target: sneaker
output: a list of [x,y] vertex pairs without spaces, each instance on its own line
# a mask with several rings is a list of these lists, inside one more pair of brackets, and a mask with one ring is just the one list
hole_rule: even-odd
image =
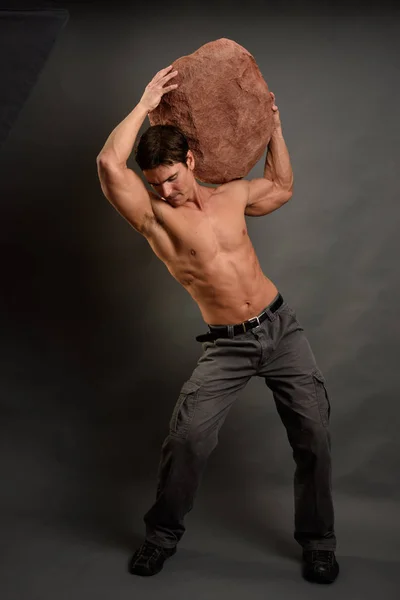
[[170,548],[164,548],[147,541],[146,540],[134,554],[129,563],[129,572],[136,575],[145,576],[151,576],[160,572],[166,559],[176,553],[176,547]]
[[303,551],[303,576],[306,580],[321,583],[333,583],[338,575],[339,571],[339,566],[333,551],[321,550],[311,550],[309,551]]

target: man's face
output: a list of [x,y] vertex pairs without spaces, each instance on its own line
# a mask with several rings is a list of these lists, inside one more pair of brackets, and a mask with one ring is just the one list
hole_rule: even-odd
[[191,169],[186,167],[183,163],[175,163],[172,165],[160,165],[153,169],[143,171],[144,175],[157,194],[158,194],[172,206],[180,206],[186,202],[189,196],[193,183],[193,175]]

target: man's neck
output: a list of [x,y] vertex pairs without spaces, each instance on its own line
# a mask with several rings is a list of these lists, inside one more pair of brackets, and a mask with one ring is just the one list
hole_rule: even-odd
[[196,181],[195,182],[191,194],[188,199],[188,202],[195,205],[199,210],[203,210],[205,203],[211,195],[215,190],[215,188],[211,188],[200,184]]

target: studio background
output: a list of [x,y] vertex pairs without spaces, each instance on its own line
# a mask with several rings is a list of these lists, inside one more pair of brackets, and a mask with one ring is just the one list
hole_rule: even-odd
[[[230,412],[208,467],[177,556],[152,583],[127,575],[125,563],[144,535],[142,516],[153,501],[160,448],[182,383],[189,377],[202,351],[194,336],[207,331],[196,304],[152,253],[148,243],[115,212],[101,193],[95,159],[112,129],[132,110],[155,72],[208,42],[226,36],[252,52],[270,89],[275,93],[294,172],[294,196],[282,209],[262,218],[247,218],[249,233],[263,269],[297,312],[328,384],[332,408],[333,484],[341,579],[326,594],[352,598],[382,595],[388,600],[398,593],[400,467],[398,371],[399,305],[399,63],[398,10],[386,3],[366,6],[248,1],[245,7],[220,0],[211,4],[106,5],[100,2],[36,3],[39,8],[67,8],[70,16],[1,149],[1,425],[1,539],[0,594],[4,600],[131,597],[212,598],[295,594],[302,599],[321,592],[300,579],[296,563],[301,549],[293,539],[293,457],[271,395],[263,380],[253,379]],[[263,176],[264,156],[247,178]],[[128,164],[140,173],[132,157]]]

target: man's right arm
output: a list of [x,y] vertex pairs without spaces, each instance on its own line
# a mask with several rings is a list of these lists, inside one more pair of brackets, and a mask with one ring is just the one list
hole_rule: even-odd
[[140,177],[132,170],[128,168],[126,162],[132,151],[139,130],[149,111],[140,102],[135,108],[114,130],[110,135],[96,160],[98,172],[102,190],[105,196],[118,212],[137,230],[142,233],[147,220],[153,216],[153,211],[149,193]]
[[99,177],[104,195],[116,209],[134,228],[143,233],[146,224],[154,215],[150,199],[152,195],[148,191],[140,177],[132,170],[127,167],[127,161],[132,151],[137,136],[141,126],[148,113],[158,106],[163,94],[177,88],[176,84],[164,87],[167,82],[176,75],[176,71],[171,72],[171,66],[157,73],[147,86],[139,103],[127,117],[112,131],[103,148],[97,157],[97,164]]

